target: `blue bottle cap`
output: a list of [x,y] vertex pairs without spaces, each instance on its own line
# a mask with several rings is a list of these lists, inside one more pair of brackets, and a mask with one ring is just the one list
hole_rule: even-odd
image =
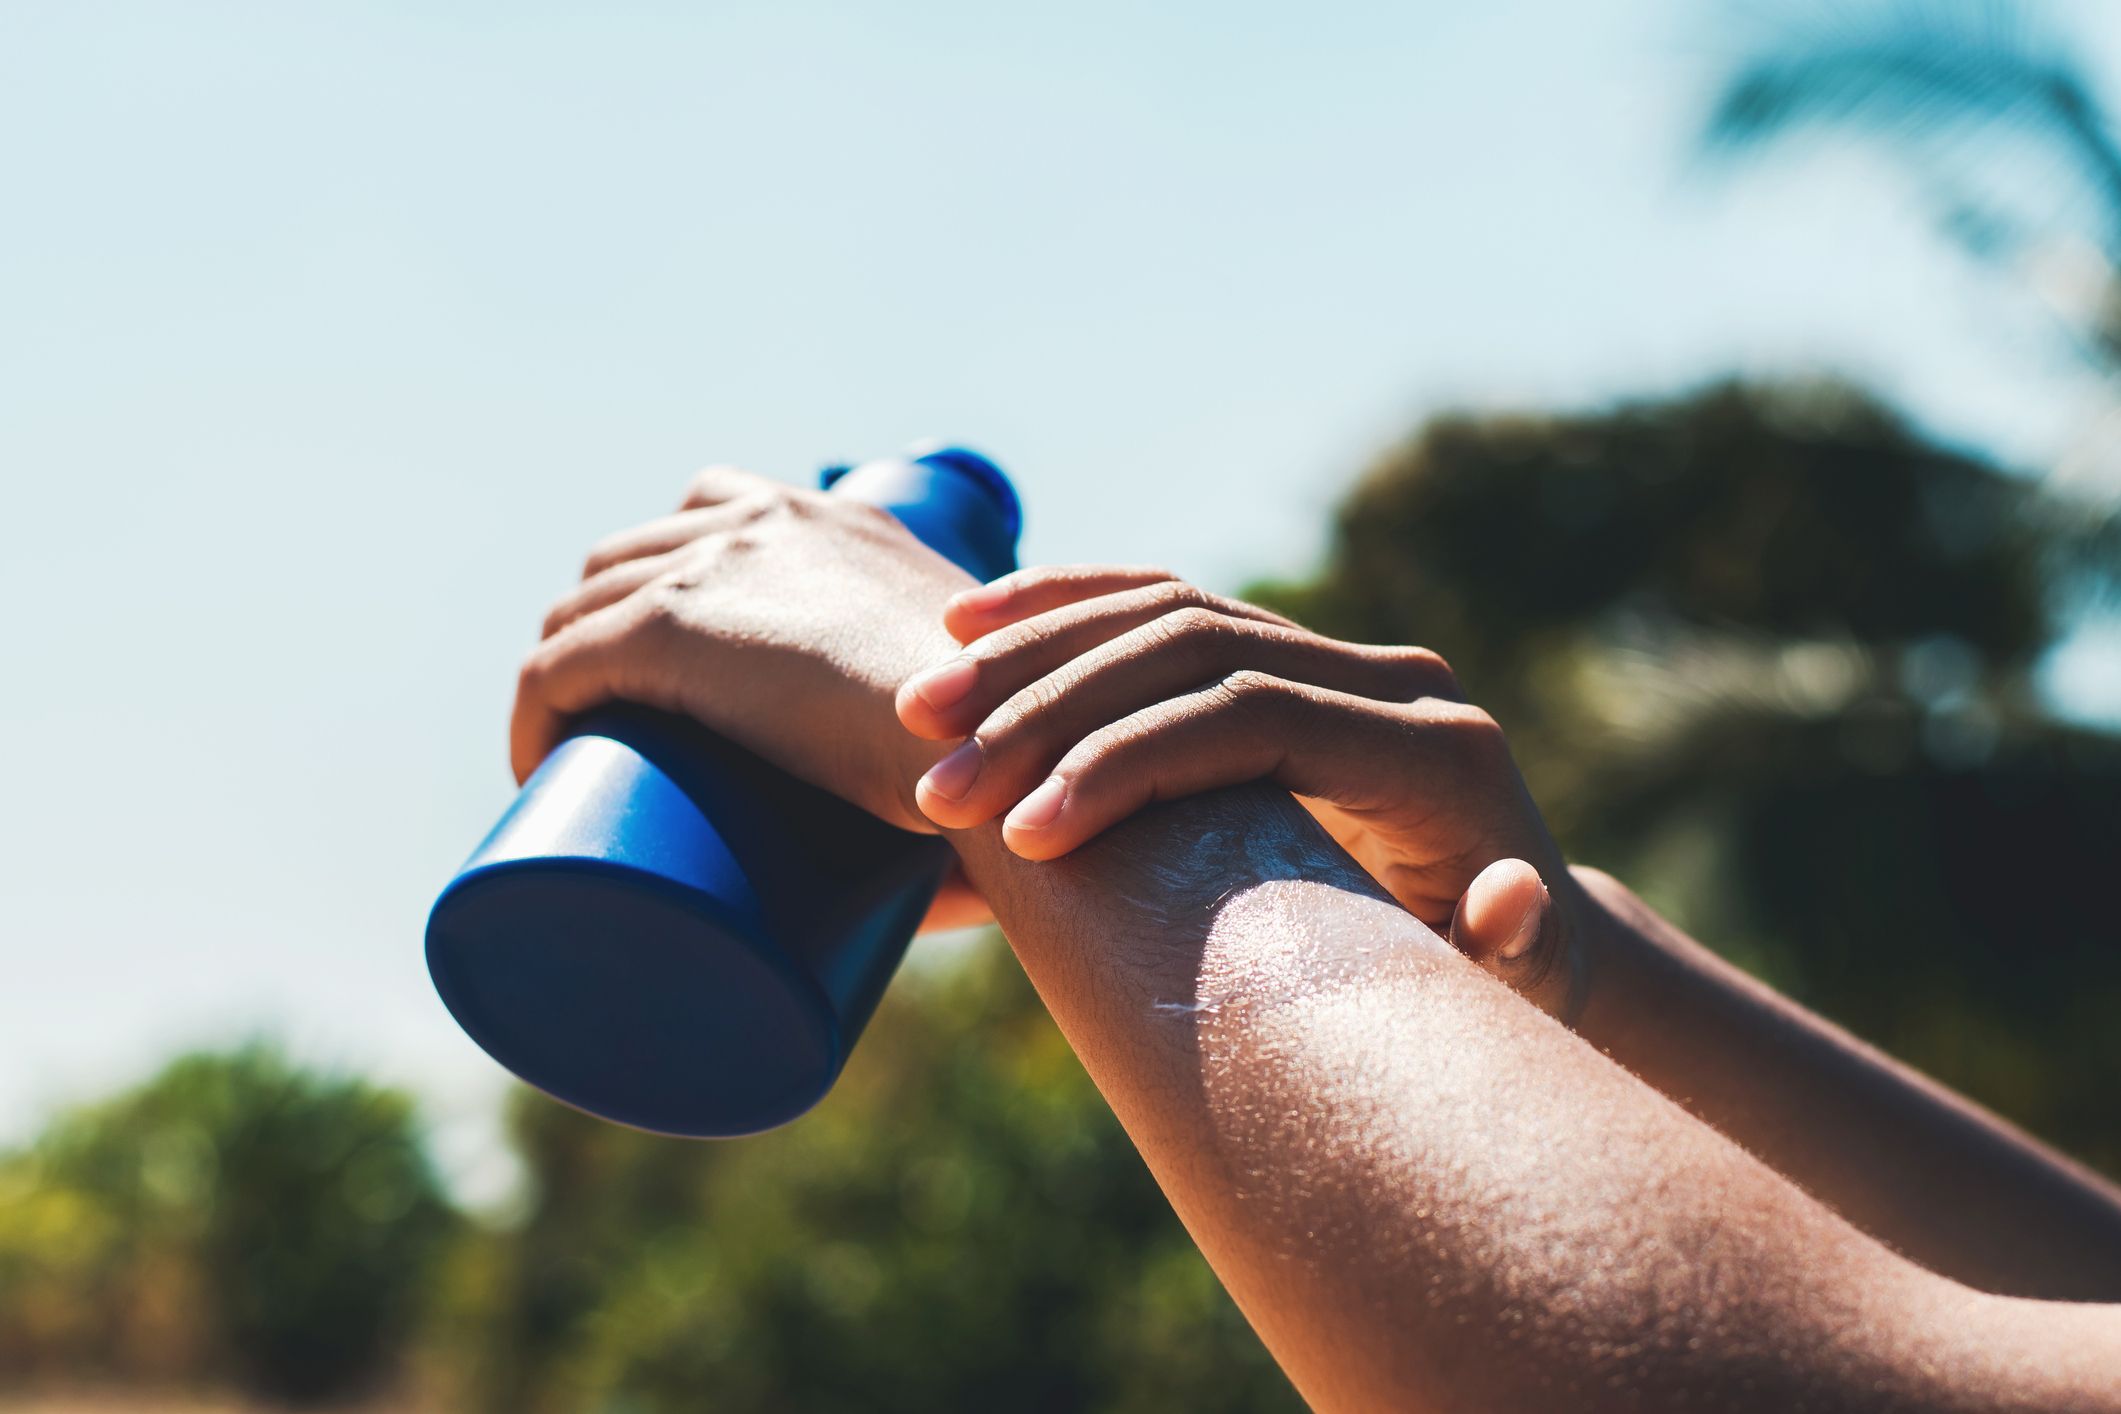
[[966,475],[992,496],[1001,513],[1004,538],[1013,546],[1021,536],[1023,521],[1021,502],[1011,481],[994,462],[974,450],[956,445],[943,445],[917,452],[912,459],[926,464],[947,467]]

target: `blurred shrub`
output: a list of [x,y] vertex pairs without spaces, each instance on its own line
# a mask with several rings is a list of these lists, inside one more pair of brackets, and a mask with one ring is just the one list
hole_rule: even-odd
[[59,1117],[33,1147],[0,1163],[0,1368],[12,1375],[65,1379],[118,1377],[160,1384],[235,1385],[275,1399],[326,1400],[371,1387],[386,1373],[417,1318],[429,1264],[452,1223],[401,1093],[296,1068],[269,1046],[253,1045],[232,1053],[187,1055],[136,1091]]
[[480,1278],[461,1295],[456,1327],[470,1342],[453,1360],[471,1376],[458,1401],[492,1411],[858,1411],[1295,1410],[1302,1406],[1219,1287],[1005,949],[992,940],[958,962],[910,970],[893,989],[838,1087],[819,1109],[786,1130],[730,1144],[687,1144],[619,1130],[525,1093],[513,1117],[538,1188],[525,1220],[475,1262]]

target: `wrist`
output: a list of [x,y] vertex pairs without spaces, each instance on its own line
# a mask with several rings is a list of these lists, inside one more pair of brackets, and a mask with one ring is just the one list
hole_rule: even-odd
[[1567,1022],[1583,1037],[1600,1045],[1632,1012],[1630,1002],[1644,975],[1644,954],[1655,947],[1648,924],[1656,918],[1646,905],[1620,881],[1604,871],[1584,866],[1570,866],[1567,871],[1574,910],[1571,917],[1572,945],[1582,953],[1578,964],[1579,990]]
[[1551,937],[1541,943],[1548,959],[1542,973],[1528,986],[1523,981],[1515,984],[1531,1001],[1572,1029],[1576,1028],[1601,969],[1601,958],[1606,949],[1604,934],[1611,920],[1572,867],[1565,866],[1542,872],[1549,899],[1545,930]]
[[927,740],[905,729],[895,704],[903,684],[957,652],[959,647],[943,630],[941,604],[957,586],[947,581],[936,588],[933,613],[922,611],[908,617],[902,634],[894,636],[878,665],[889,665],[873,682],[874,701],[863,709],[864,720],[876,716],[876,737],[860,734],[873,745],[865,761],[871,810],[898,827],[920,833],[935,833],[938,828],[919,808],[915,785],[934,764],[959,746],[959,740]]
[[893,724],[899,740],[892,751],[885,753],[890,779],[887,788],[897,816],[894,823],[919,833],[939,833],[942,828],[927,817],[919,805],[917,789],[919,781],[937,762],[957,748],[960,743],[953,741],[935,742],[916,737]]

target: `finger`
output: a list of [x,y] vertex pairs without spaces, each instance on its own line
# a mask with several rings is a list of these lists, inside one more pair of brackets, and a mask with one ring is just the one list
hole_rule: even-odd
[[1124,590],[1178,580],[1171,572],[1157,567],[1060,565],[1026,567],[956,594],[945,605],[945,628],[962,644],[1014,622],[1071,603]]
[[724,465],[714,465],[702,469],[694,474],[679,509],[686,510],[717,505],[753,494],[786,488],[779,483],[739,467]]
[[678,558],[674,552],[646,558],[623,561],[586,580],[560,599],[549,611],[542,626],[541,639],[549,639],[583,617],[619,602],[638,589],[675,567]]
[[590,709],[621,698],[662,705],[628,693],[625,666],[641,656],[627,649],[632,636],[641,629],[640,597],[630,596],[617,603],[582,617],[535,648],[520,669],[510,728],[511,763],[520,784],[566,735],[572,720]]
[[[966,743],[936,765],[922,781],[915,797],[928,817],[948,828],[967,828],[995,817],[1038,783],[1071,748],[1097,730],[1154,705],[1246,671],[1339,694],[1348,702],[1402,704],[1420,700],[1436,682],[1430,664],[1396,651],[1358,648],[1276,625],[1226,619],[1196,608],[1166,616],[1097,646],[1012,694],[979,722]],[[982,662],[967,703],[976,712],[999,688]],[[964,731],[963,718],[955,714],[930,714],[947,726]],[[918,702],[923,682],[916,680],[913,695]],[[902,721],[911,714],[902,702]]]
[[1149,567],[1057,565],[1029,567],[958,593],[945,606],[945,627],[961,643],[969,643],[982,636],[1064,606],[1132,589],[1171,584],[1174,593],[1186,592],[1187,602],[1215,603],[1228,614],[1286,624],[1290,621],[1256,606],[1194,590],[1164,569]]
[[[1402,701],[1425,695],[1456,696],[1456,685],[1442,659],[1424,649],[1377,647],[1339,643],[1287,624],[1231,611],[1250,608],[1175,581],[1115,593],[1047,612],[976,640],[963,653],[907,681],[897,695],[900,722],[920,737],[941,740],[966,734],[1017,695],[1070,667],[1117,653],[1153,651],[1172,672],[1168,692],[1195,686],[1242,667],[1281,671],[1328,686]],[[1275,658],[1255,663],[1246,656],[1251,642],[1275,645]],[[1104,720],[1146,703],[1139,696]]]
[[1351,800],[1403,795],[1415,780],[1445,792],[1460,789],[1476,758],[1469,714],[1454,706],[1388,704],[1242,671],[1211,687],[1166,700],[1090,734],[1063,755],[1046,778],[1010,810],[1003,827],[1004,842],[1023,858],[1050,859],[1066,853],[1150,804],[1249,781],[1270,780],[1301,795]]
[[619,531],[597,542],[586,557],[582,577],[585,581],[628,561],[669,553],[716,531],[734,528],[765,515],[772,505],[772,497],[755,493],[676,513]]
[[1566,1025],[1573,1025],[1586,995],[1587,973],[1583,949],[1572,942],[1568,914],[1530,863],[1512,856],[1492,862],[1470,884],[1455,910],[1449,931],[1451,943],[1482,968]]
[[1536,869],[1524,860],[1511,858],[1492,862],[1476,876],[1457,905],[1449,930],[1451,944],[1473,961],[1493,969],[1529,956],[1538,945],[1551,907],[1550,896]]

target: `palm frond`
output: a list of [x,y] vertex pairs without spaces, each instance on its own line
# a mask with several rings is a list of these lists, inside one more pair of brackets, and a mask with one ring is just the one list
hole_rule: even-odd
[[[2121,368],[2121,150],[2092,79],[2064,43],[2022,7],[1998,0],[1918,0],[1818,10],[1800,23],[1786,25],[1732,67],[1712,105],[1702,143],[1711,154],[1746,155],[1806,131],[1847,131],[1879,143],[1915,178],[1943,232],[1977,258],[2014,269],[2062,314],[2084,350],[2097,364]],[[2048,286],[2064,255],[2081,271],[2091,253],[2096,279],[2073,281],[2062,302]]]
[[[1910,155],[1942,156],[1955,139],[2008,129],[2034,140],[2069,165],[2101,206],[2102,244],[2121,244],[2121,153],[2091,80],[2063,45],[2013,7],[1933,0],[1933,4],[1864,7],[1852,18],[1844,10],[1784,34],[1737,65],[1726,80],[1709,116],[1704,139],[1711,149],[1740,153],[1809,128],[1831,127],[1862,132]],[[1973,221],[1978,213],[1960,212],[1959,219]]]

